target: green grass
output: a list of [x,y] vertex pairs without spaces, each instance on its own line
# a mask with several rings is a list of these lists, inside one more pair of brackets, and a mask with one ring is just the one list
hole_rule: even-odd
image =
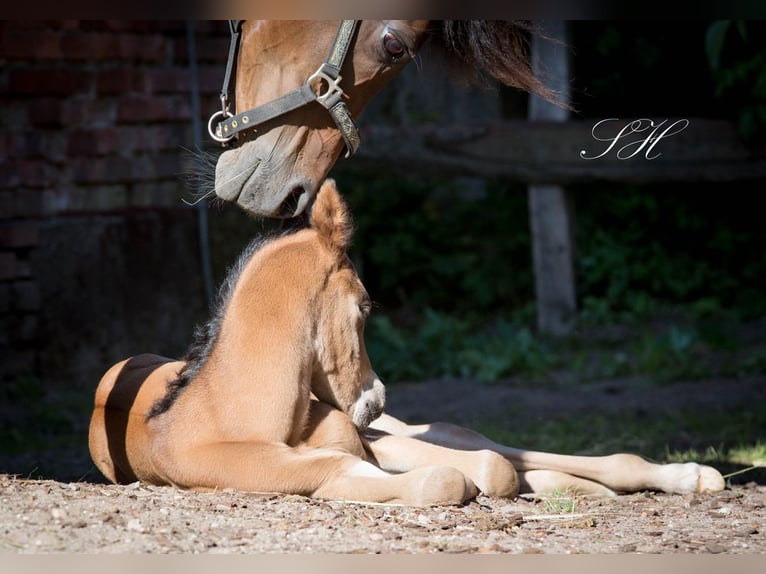
[[32,375],[23,375],[0,390],[0,455],[14,455],[26,452],[61,447],[77,446],[87,441],[87,426],[91,413],[93,397],[91,392],[79,392],[71,391],[46,393],[40,381]]
[[575,492],[568,490],[555,489],[541,498],[541,506],[539,510],[541,514],[552,514],[556,515],[565,514],[572,514],[576,511],[577,505],[577,495]]

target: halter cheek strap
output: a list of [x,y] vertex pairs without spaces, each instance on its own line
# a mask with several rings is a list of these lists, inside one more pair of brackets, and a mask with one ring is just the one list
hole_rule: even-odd
[[[315,101],[327,109],[339,130],[346,145],[346,157],[353,156],[360,144],[360,135],[356,124],[343,98],[345,94],[339,84],[342,79],[339,73],[359,24],[358,20],[343,20],[339,27],[326,61],[307,80],[302,86],[258,107],[233,115],[229,110],[229,86],[234,69],[239,42],[242,21],[230,21],[231,41],[228,62],[221,95],[222,109],[211,116],[208,123],[208,131],[213,139],[225,145],[242,131],[254,129],[267,121]],[[318,94],[314,88],[319,83]]]

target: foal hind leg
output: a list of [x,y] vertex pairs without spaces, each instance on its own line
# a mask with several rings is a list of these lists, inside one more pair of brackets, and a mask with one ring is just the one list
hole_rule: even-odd
[[323,499],[389,503],[421,506],[443,504],[459,504],[476,495],[476,487],[454,468],[429,466],[399,475],[390,475],[372,464],[352,455],[334,450],[305,447],[292,447],[282,444],[253,442],[208,444],[185,449],[174,457],[155,457],[156,463],[164,466],[162,473],[170,483],[182,488],[209,490],[232,488],[243,491],[294,494]]
[[[630,492],[649,489],[673,493],[714,492],[722,490],[725,484],[719,472],[712,467],[691,463],[653,464],[633,454],[621,454],[593,457],[564,455],[524,450],[499,444],[472,430],[447,423],[437,423],[418,425],[409,425],[389,415],[383,415],[370,426],[400,436],[409,436],[434,444],[462,450],[488,449],[501,454],[511,462],[518,472],[534,470],[551,470],[601,483],[609,489],[618,492]],[[522,491],[528,485],[522,484]]]

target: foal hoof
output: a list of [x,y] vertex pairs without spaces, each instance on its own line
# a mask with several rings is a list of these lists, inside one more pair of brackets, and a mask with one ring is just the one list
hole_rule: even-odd
[[455,468],[443,466],[429,466],[419,468],[411,472],[417,479],[414,490],[414,506],[456,505],[462,503],[478,494],[478,490],[474,483],[461,472]]
[[699,465],[699,477],[697,483],[697,493],[712,493],[722,491],[725,487],[725,482],[719,471],[712,467],[704,465]]

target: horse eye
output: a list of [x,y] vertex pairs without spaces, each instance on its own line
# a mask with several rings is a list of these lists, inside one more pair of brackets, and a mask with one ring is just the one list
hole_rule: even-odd
[[401,41],[391,32],[387,32],[383,38],[383,45],[387,53],[394,58],[399,58],[403,56],[405,52],[405,49]]

